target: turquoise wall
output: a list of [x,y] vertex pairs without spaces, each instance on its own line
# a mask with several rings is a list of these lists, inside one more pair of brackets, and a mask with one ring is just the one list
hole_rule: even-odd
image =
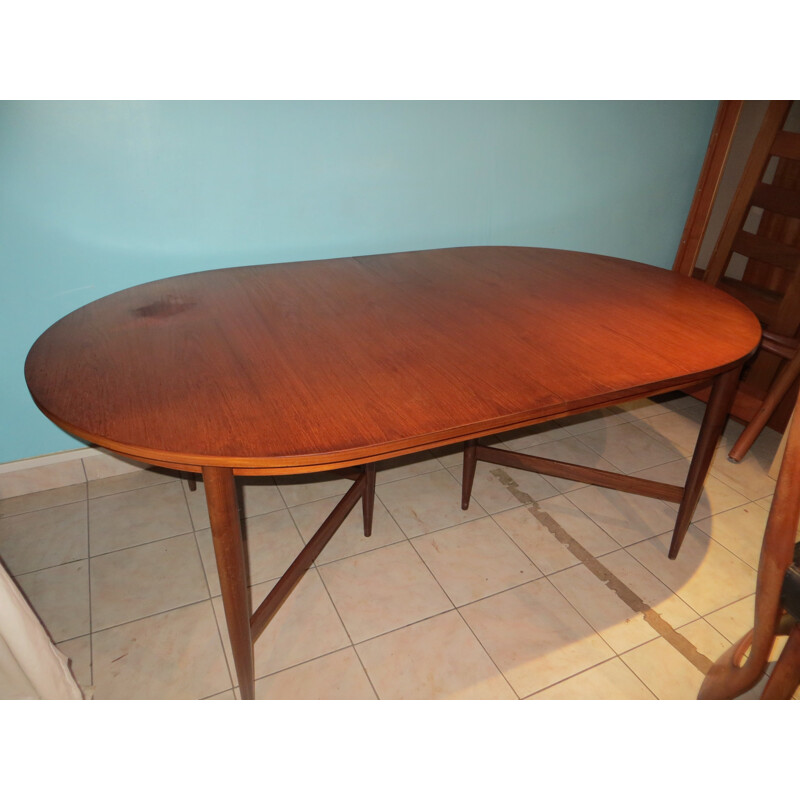
[[604,253],[669,267],[674,257],[707,144],[716,108],[715,102],[4,102],[0,103],[0,405],[3,423],[0,463],[83,446],[40,415],[30,399],[23,378],[24,357],[36,337],[61,316],[105,294],[151,279],[208,268],[473,244],[535,245]]

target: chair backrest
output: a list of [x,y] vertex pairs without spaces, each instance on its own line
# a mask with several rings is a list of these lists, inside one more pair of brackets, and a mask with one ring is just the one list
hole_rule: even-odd
[[[704,275],[703,280],[724,289],[740,299],[756,313],[767,331],[793,337],[800,327],[800,134],[783,129],[793,101],[772,101],[768,107]],[[727,276],[734,253],[748,259],[741,278],[733,279]],[[755,233],[753,229],[754,210],[761,215]]]

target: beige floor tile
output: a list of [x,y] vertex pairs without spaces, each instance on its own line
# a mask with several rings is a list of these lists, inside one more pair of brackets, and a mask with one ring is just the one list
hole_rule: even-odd
[[226,691],[203,698],[205,700],[237,700],[238,697],[233,689]]
[[[303,542],[288,511],[285,509],[247,519],[243,525],[247,570],[249,585],[253,585],[274,579],[280,578],[303,548]],[[196,533],[197,541],[212,597],[221,593],[211,531],[207,529]]]
[[423,562],[407,541],[319,567],[320,574],[345,625],[355,643],[451,609],[452,605]]
[[[774,495],[770,495],[755,501],[758,506],[764,509],[768,512],[771,510]],[[800,533],[800,524],[797,529]]]
[[83,465],[88,482],[110,477],[143,471],[148,468],[144,464],[99,448],[92,448],[83,459]]
[[23,575],[15,579],[32,607],[43,623],[54,642],[58,643],[62,641],[72,639],[90,633],[89,584],[89,571],[88,560],[72,562]]
[[[535,473],[513,468],[504,467],[484,462],[477,463],[471,498],[477,501],[484,510],[491,514],[521,505],[532,500],[541,500],[558,494],[557,490],[543,477]],[[514,482],[516,491],[522,494],[525,499],[519,499],[517,494],[511,491],[502,480],[510,478]],[[461,484],[463,478],[461,468],[450,468],[451,475]]]
[[[236,481],[240,507],[240,514],[243,518],[269,513],[286,507],[280,492],[271,477],[237,477]],[[195,530],[205,529],[210,527],[204,487],[202,481],[197,480],[195,492],[188,489],[188,484],[184,484],[184,492],[191,516],[193,526]]]
[[697,527],[752,567],[757,570],[768,515],[768,511],[755,503],[750,503],[729,511],[723,512],[698,522]]
[[76,458],[55,463],[7,472],[0,474],[0,499],[5,499],[27,494],[40,492],[76,484],[85,484],[86,478],[81,458]]
[[712,662],[716,661],[730,646],[729,641],[715,629],[704,619],[699,619],[678,629],[679,633],[695,646],[700,654],[705,656]]
[[87,494],[86,483],[81,483],[42,491],[34,492],[4,499],[0,499],[0,520],[15,515],[87,500]]
[[[768,512],[771,510],[773,499],[773,495],[769,495],[756,501],[756,504],[760,507],[764,509]],[[800,541],[800,522],[798,522],[798,530],[797,528],[798,535],[797,540]]]
[[775,486],[775,480],[769,477],[768,473],[773,459],[752,449],[741,462],[735,463],[728,460],[728,449],[723,446],[718,448],[715,452],[710,469],[711,474],[750,500],[757,500],[773,493]]
[[667,412],[632,423],[646,434],[664,447],[672,450],[676,456],[690,457],[693,453],[700,428],[700,422],[695,418],[679,412],[667,411]]
[[291,507],[325,498],[344,494],[352,486],[352,481],[346,478],[342,478],[333,473],[326,472],[293,476],[280,476],[274,479],[286,506]]
[[619,404],[616,408],[626,412],[637,419],[644,419],[661,414],[665,413],[669,410],[664,405],[655,398],[641,398],[641,399],[630,401],[626,403]]
[[550,576],[551,581],[570,603],[592,626],[616,653],[624,652],[654,638],[659,634],[645,621],[641,613],[634,612],[608,585],[600,580],[586,566],[578,565],[569,569]]
[[461,487],[457,480],[446,470],[442,470],[397,481],[377,487],[376,494],[407,536],[412,537],[448,527],[487,515],[484,510],[474,498],[466,512],[461,509]]
[[0,558],[13,576],[86,558],[88,554],[87,506],[85,501],[39,510],[0,519]]
[[756,572],[726,549],[705,535],[694,526],[690,527],[677,558],[673,561],[667,557],[671,534],[667,534],[628,547],[627,551],[652,572],[700,615],[704,616],[722,607],[753,593],[756,580]]
[[705,675],[695,667],[663,638],[658,638],[620,656],[622,660],[660,700],[695,700]]
[[[204,486],[199,477],[196,479],[195,490],[190,490],[187,481],[181,481],[182,489],[189,512],[192,525],[195,531],[200,531],[210,528],[210,519],[208,513]],[[240,507],[240,515],[243,513]]]
[[513,509],[493,516],[494,519],[517,545],[532,561],[544,575],[572,566],[580,560],[572,555],[568,549],[558,541],[549,529],[533,515],[527,506]]
[[662,444],[632,423],[627,423],[589,432],[577,437],[578,441],[588,446],[620,470],[628,474],[675,460],[683,455],[674,447]]
[[[376,496],[374,505],[372,534],[369,538],[364,536],[362,507],[360,503],[356,505],[317,559],[317,564],[324,564],[401,541],[405,540],[405,535]],[[304,541],[308,542],[313,536],[335,506],[339,498],[329,498],[311,503],[292,507],[290,511]]]
[[518,451],[544,443],[572,436],[571,431],[561,426],[560,422],[554,420],[537,425],[497,434],[497,447],[514,451]]
[[614,653],[602,639],[546,579],[538,580],[476,602],[461,609],[461,614],[495,663],[521,698],[612,657]]
[[629,422],[634,418],[619,406],[607,408],[599,409],[560,419],[558,422],[561,427],[573,436],[579,436],[583,434],[615,426]]
[[770,495],[760,499],[756,501],[757,505],[769,511],[771,507],[773,500],[774,495]]
[[170,482],[179,480],[177,474],[160,470],[137,469],[133,471],[89,481],[88,486],[88,498],[95,498]]
[[263,515],[287,507],[273,477],[266,476],[236,477],[240,499],[242,515],[247,518]]
[[180,482],[171,482],[89,500],[90,554],[97,555],[193,531],[192,524]]
[[515,694],[457,612],[452,611],[428,619],[359,644],[356,648],[381,699],[399,700],[404,699],[426,700],[441,699],[516,699]]
[[208,589],[193,533],[167,539],[91,558],[92,628],[97,631],[181,606],[197,602],[208,597]]
[[[713,514],[717,514],[748,503],[748,499],[709,473],[704,483],[704,488],[693,517],[694,521],[707,518]],[[679,460],[634,473],[635,477],[669,483],[681,486],[685,484],[691,460],[687,458]]]
[[413,541],[413,546],[428,566],[436,579],[456,606],[462,605],[540,577],[541,573],[521,550],[491,518],[483,518],[437,532],[417,537]]
[[539,692],[531,696],[529,700],[654,700],[655,696],[621,660],[614,658],[589,669]]
[[738,641],[754,627],[755,593],[741,599],[707,615],[705,619],[732,644]]
[[[722,433],[719,445],[729,451],[734,445],[743,431],[745,426],[741,423],[729,417],[726,423]],[[778,433],[767,428],[765,430],[777,436],[776,445],[780,438]],[[762,439],[762,447],[766,443],[766,439]]]
[[[559,542],[553,532],[531,512],[531,508],[524,507],[494,515],[495,520],[543,573],[548,574],[574,565],[580,560]],[[612,539],[564,496],[558,496],[537,503],[540,511],[546,514],[592,555],[597,556],[619,548],[619,544]]]
[[[748,452],[755,454],[762,463],[771,463],[780,444],[782,434],[769,427],[765,427],[750,447]],[[729,418],[724,430],[720,446],[729,452],[736,442],[744,429],[744,424]]]
[[651,609],[660,615],[667,623],[676,628],[698,618],[698,614],[663,583],[624,550],[620,550],[599,558],[600,563],[607,568],[645,603]]
[[368,678],[352,646],[260,679],[255,683],[255,696],[257,700],[370,700],[376,697]]
[[92,638],[95,699],[198,699],[231,689],[231,681],[210,601],[203,601],[95,633]]
[[376,483],[378,485],[413,476],[439,470],[442,466],[441,462],[429,452],[422,452],[383,461],[377,464]]
[[[257,640],[254,647],[254,661],[255,677],[259,678],[349,646],[351,642],[316,570],[312,568],[302,578],[295,589]],[[213,603],[228,663],[236,685],[235,671],[221,597],[214,597]],[[278,581],[271,581],[251,588],[251,603],[255,609]]]
[[[612,472],[619,473],[617,468],[575,437],[572,436],[521,450],[521,452],[542,458],[590,467]],[[583,483],[550,476],[547,476],[547,481],[555,487],[560,493],[569,492],[586,485]]]
[[91,691],[92,680],[91,665],[91,636],[87,635],[58,643],[58,648],[70,661],[70,669],[77,683],[86,690],[85,694]]
[[[737,642],[754,627],[755,593],[706,616],[706,621],[728,641],[732,644]],[[769,673],[781,652],[786,639],[785,637],[776,637],[768,659],[770,663],[766,668]]]
[[659,500],[596,486],[588,486],[569,493],[569,499],[573,503],[623,547],[673,529],[677,515],[677,505],[665,503]]
[[459,465],[463,463],[463,454],[464,446],[463,442],[434,449],[429,451],[432,456],[436,457],[440,464],[445,467],[451,467]]

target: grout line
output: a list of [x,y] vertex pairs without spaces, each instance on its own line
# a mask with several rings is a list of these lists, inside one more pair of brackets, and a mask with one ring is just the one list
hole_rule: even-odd
[[87,502],[87,497],[79,499],[71,499],[66,501],[18,512],[12,514],[6,513],[0,513],[0,521],[9,520],[14,519],[29,514],[34,514],[68,506]]
[[[192,531],[193,535],[198,557],[206,586],[207,587],[208,599],[211,603],[211,612],[217,632],[218,639],[222,652],[230,682],[231,690],[233,692],[234,680],[230,665],[225,650],[222,632],[220,629],[219,621],[213,607],[213,599],[205,563],[203,560],[197,535],[197,531]],[[183,495],[186,506],[189,513],[190,521],[192,520],[186,490],[182,488],[185,481],[181,480],[182,490]]]
[[[679,633],[657,612],[653,609],[576,540],[549,514],[541,509],[536,501],[532,500],[525,508],[561,543],[601,581],[634,611],[643,614],[644,620],[662,637],[701,672],[706,675],[712,666],[712,661],[702,654],[697,649],[686,637]],[[506,487],[510,492],[520,499],[528,496],[520,490],[518,484],[500,467],[491,471]]]
[[167,614],[177,610],[193,606],[212,601],[207,598],[199,600],[193,600],[186,603],[182,603],[172,607],[143,615],[143,616],[121,622],[92,631],[92,635],[103,633],[155,617],[161,615]]
[[[441,613],[441,614],[448,613],[452,610],[456,612],[488,658],[507,685],[515,697],[519,700],[519,695],[509,681],[507,677],[488,651],[483,643],[468,623],[461,612],[460,607],[454,601],[450,595],[442,585],[430,567],[414,545],[413,540],[409,539],[412,548],[431,576],[444,594],[451,603],[454,608]],[[509,587],[492,594],[499,594],[512,589],[518,588],[518,586],[528,584],[540,579],[543,576],[540,574],[539,578],[535,578],[513,587]],[[501,526],[494,520],[491,514],[487,514],[488,517],[508,539],[511,539]],[[537,571],[541,572],[527,555],[523,552],[522,554]],[[472,602],[478,602],[486,598],[482,598]],[[437,533],[441,531],[433,531],[429,533]],[[463,606],[469,605],[471,603],[464,603]],[[458,526],[450,526],[450,529]],[[420,536],[413,538],[422,538]],[[513,544],[517,544],[511,540]]]
[[[374,694],[376,699],[381,700],[380,696],[374,684],[370,675],[363,662],[350,633],[332,596],[321,572],[314,564],[310,569],[315,569],[318,577],[350,643],[349,646],[353,651],[363,671]],[[358,506],[357,504],[349,513],[353,513]],[[337,652],[348,648],[340,648],[333,652]],[[338,529],[334,535],[338,534]],[[321,655],[316,658],[321,658]]]
[[148,541],[138,543],[98,553],[90,554],[88,558],[100,558],[124,551],[131,550],[136,548],[167,541],[173,538],[190,535],[196,532],[189,530],[172,534]]
[[[652,696],[653,701],[660,699],[650,687],[621,659],[620,654],[614,656],[603,660],[572,675],[557,681],[520,699],[529,699],[550,689],[588,672],[598,667],[616,660],[631,673],[631,674]],[[609,698],[597,698],[600,699],[611,699]],[[648,642],[642,643],[647,644]]]
[[[91,579],[92,575],[91,540],[91,519],[89,511],[88,482],[85,484],[86,504],[86,534],[87,556],[87,582],[89,609],[89,649],[90,671],[90,685],[94,687],[94,651],[93,653],[94,635],[92,609],[92,583]],[[94,694],[94,688],[92,690]]]
[[748,631],[744,631],[736,640],[732,640],[708,619],[706,618],[709,616],[730,607],[751,597],[755,598],[755,592],[733,601],[709,612],[700,618],[703,619],[717,632],[727,641],[732,645],[741,639],[741,637]]
[[[635,542],[623,548],[628,555],[636,561],[638,565],[663,584],[673,596],[680,600],[698,616],[698,618],[702,619],[706,616],[700,612],[668,585],[642,561],[637,557],[635,553],[629,552],[628,548],[634,547],[642,542]],[[722,545],[700,529],[695,525],[690,525],[690,528],[695,527],[697,532],[721,547],[722,549],[727,550],[727,548]],[[706,612],[706,614],[711,614],[753,594],[755,592],[751,592],[741,598],[738,598],[716,609]],[[731,551],[727,552],[750,569],[756,576],[756,570]],[[666,534],[662,533],[650,538],[653,539]],[[689,623],[684,623],[681,627]],[[650,540],[641,540],[645,542]]]
[[[437,617],[450,612],[454,611],[458,612],[458,609],[455,605],[450,597],[430,570],[431,569],[413,546],[412,539],[408,535],[403,528],[397,521],[389,509],[377,494],[377,486],[376,488],[376,498],[383,506],[387,513],[394,523],[403,534],[405,538],[405,543],[412,544],[411,545],[414,552],[431,575],[432,577],[451,604],[452,608],[421,618],[397,627],[360,641],[357,643],[354,642],[342,619],[338,609],[331,595],[319,569],[317,571],[330,600],[339,618],[350,641],[354,651],[373,689],[377,698],[381,699],[373,683],[368,671],[362,661],[357,649],[356,644],[361,644],[368,642],[386,635],[409,627],[420,622]],[[330,564],[369,553],[375,552],[377,550],[383,549],[400,544],[404,544],[404,540],[401,540],[396,542],[392,542],[362,553],[353,554],[327,563]],[[456,527],[462,523],[456,523],[456,524],[440,530],[445,530]],[[505,677],[502,672],[498,668],[498,670],[505,680]],[[420,537],[428,534],[419,534]],[[419,476],[406,476],[411,478]],[[443,469],[447,472],[447,467]],[[437,532],[439,531],[432,531],[429,533]],[[482,643],[478,640],[482,647],[483,647]],[[492,517],[488,513],[487,516]],[[429,473],[421,473],[424,474],[431,474]]]
[[[178,481],[183,482],[178,478],[174,478],[167,476],[163,476],[164,480],[145,484],[128,488],[124,488],[106,493],[89,497],[90,500],[101,500],[105,498],[115,496],[162,486]],[[110,476],[106,478],[95,479],[87,482],[87,491],[89,484],[95,484],[101,481],[119,477],[124,477],[122,474],[118,476]],[[135,473],[126,473],[126,475]]]
[[[463,522],[458,522],[453,525],[449,525],[443,528],[430,531],[426,531],[425,533],[417,534],[414,536],[409,536],[405,531],[402,526],[399,525],[393,515],[385,505],[379,498],[377,501],[383,505],[389,516],[397,526],[399,530],[402,534],[405,539],[400,539],[399,541],[390,543],[376,548],[373,548],[369,551],[364,552],[373,552],[376,550],[402,543],[404,540],[410,542],[414,551],[429,571],[436,582],[450,601],[452,604],[452,601],[449,596],[444,590],[441,586],[436,578],[433,574],[425,561],[421,557],[417,551],[413,543],[413,539],[422,537],[422,536],[440,532],[448,530],[452,528],[457,527],[464,524]],[[93,669],[93,638],[95,633],[92,629],[91,604],[91,571],[90,573],[91,560],[93,556],[90,554],[86,557],[89,564],[89,571],[88,575],[87,580],[89,580],[89,599],[90,629],[89,633],[90,635],[90,639],[89,643],[90,647],[90,666],[92,678],[92,682],[94,680]],[[460,465],[454,464],[456,465],[446,466],[440,460],[441,470],[438,468],[426,472],[394,478],[381,484],[383,486],[399,481],[404,480],[411,478],[421,477],[427,475],[443,470],[449,472],[452,477],[456,477],[452,474],[451,469],[458,469]],[[397,630],[400,630],[423,621],[426,619],[431,619],[435,617],[446,613],[450,613],[450,611],[455,610],[457,611],[466,625],[466,622],[461,614],[459,607],[455,607],[453,603],[454,609],[449,609],[445,611],[426,617],[421,620],[417,620],[413,622],[395,629],[391,631],[387,631],[365,640],[363,641],[369,641],[372,639],[378,638],[384,636]],[[156,613],[146,615],[145,617],[137,618],[137,620],[131,620],[112,626],[108,628],[104,628],[103,630],[110,630],[117,627],[121,627],[125,625],[130,624],[139,620],[140,619],[148,619],[146,618],[157,616],[161,614],[169,613],[170,611],[189,606],[198,604],[201,602],[205,602],[205,600],[195,601],[189,603],[182,606],[177,606],[173,609],[168,609],[164,611],[154,612]],[[283,501],[287,511],[289,510],[292,521],[296,529],[297,525],[293,515],[291,513],[291,509],[297,507],[322,500],[327,499],[332,499],[336,497],[336,495],[331,496],[331,498],[317,498],[316,500],[306,501],[306,503],[299,503],[292,506],[288,506],[282,493],[280,493],[280,488],[276,483],[275,485],[279,492],[281,500]],[[534,512],[534,507],[542,513],[549,517],[547,514],[540,509],[537,502],[532,500],[531,499],[529,503],[522,499],[520,506],[512,507],[512,509],[503,509],[500,511],[494,513],[498,514],[503,513],[507,511],[513,510],[513,508],[526,507],[529,513],[532,513],[535,517],[536,515]],[[350,642],[352,643],[349,646],[353,648],[360,663],[374,692],[377,698],[378,694],[366,669],[361,661],[357,651],[350,635],[342,620],[342,624]],[[87,549],[90,548],[90,527],[88,511],[88,500],[89,502],[88,493],[89,489],[87,480],[85,484],[85,494],[86,496],[83,502],[87,502]],[[115,492],[108,495],[104,495],[100,497],[113,496],[113,494],[119,494],[145,488],[150,488],[151,486],[162,485],[169,482],[169,478],[159,484],[149,484],[145,486],[141,487],[136,487],[133,489],[122,490],[121,492]],[[727,548],[719,542],[715,540],[708,534],[702,531],[699,531],[711,540],[716,542],[720,546],[724,549],[729,552],[736,558],[744,563],[749,567],[750,565],[745,562],[734,553]],[[202,557],[199,552],[199,543],[197,539],[197,531],[194,530],[194,521],[191,517],[191,511],[189,511],[190,518],[192,525],[192,530],[185,533],[193,532],[195,539],[195,543],[198,550],[198,556],[201,560],[202,565]],[[307,663],[318,659],[331,654],[327,653],[319,656],[313,659],[309,659],[303,662],[299,662],[299,663],[291,667],[287,667],[282,670],[279,670],[274,673],[269,673],[270,675],[290,669],[302,663]],[[542,571],[542,576],[548,579],[550,575],[553,575],[566,570],[566,569],[570,569],[577,564],[575,564],[546,574]],[[205,571],[206,570],[203,564],[204,577],[208,591],[209,597],[205,599],[212,599],[212,614],[213,612],[213,599],[211,596],[210,587],[208,581],[208,577]],[[580,486],[576,486],[575,488],[567,490],[563,492],[558,492],[557,487],[553,487],[556,492],[555,496],[567,496],[570,492],[581,488]],[[342,619],[331,596],[323,579],[323,585],[328,596],[340,620]],[[635,559],[641,566],[644,569],[648,572],[657,580],[661,583],[663,583],[660,578],[649,570],[645,565],[638,561],[638,559]],[[740,493],[738,489],[734,486],[730,486],[724,479],[717,475],[714,476],[729,488]],[[707,613],[713,613],[736,603],[746,598],[739,598],[736,600],[732,601],[724,606],[721,606],[720,609],[716,609],[712,612]],[[472,501],[480,508],[484,511],[484,516],[490,518],[494,520],[495,514],[489,513],[484,510],[477,501]],[[613,550],[608,553],[602,554],[605,556],[611,554],[609,553],[618,552],[621,550],[628,552],[626,546],[620,545],[614,550]],[[188,498],[186,492],[186,488],[183,481],[181,481],[182,489],[182,493],[184,497],[184,500],[187,504],[188,509]],[[215,623],[217,626],[218,635],[222,636],[221,632],[219,618],[218,620],[217,616],[215,612]],[[181,535],[186,535],[184,534],[177,533],[160,539],[154,540],[154,542],[159,541],[163,541],[170,538]],[[584,433],[586,433],[585,431],[581,434],[576,432],[574,433],[567,430],[567,435],[574,438],[578,437]],[[231,674],[231,668],[227,661],[226,657],[226,665],[228,669],[228,674],[231,679],[231,683],[233,686],[234,680]],[[650,537],[646,537],[640,541],[646,541],[653,538],[663,535],[663,533],[655,533]],[[361,554],[357,553],[350,556],[345,556],[332,562],[327,563],[333,563],[342,560],[356,556]],[[514,586],[500,591],[493,594],[499,594],[505,591],[509,591],[518,588],[518,586]],[[748,498],[745,503],[742,503],[741,506],[736,506],[736,508],[752,503],[757,501]],[[677,594],[669,587],[664,584],[667,590],[673,595],[677,598]],[[712,512],[707,516],[701,519],[709,519],[714,517],[716,513]],[[141,544],[137,545],[131,545],[130,547],[120,548],[120,550],[129,549],[136,547],[141,546]],[[485,651],[483,645],[478,638],[470,628],[470,630],[484,650]],[[550,685],[555,685],[575,676],[569,676],[569,678],[566,678],[561,681],[558,681]],[[695,609],[691,609],[697,613],[698,613],[698,619],[705,619],[704,615],[700,615]],[[599,665],[593,665],[593,667],[590,667],[578,673],[574,673],[577,675]],[[673,410],[665,408],[660,412],[662,414]],[[675,461],[681,460],[687,457],[682,455],[675,459]],[[62,503],[51,507],[56,507],[65,505],[69,505],[71,503]],[[694,521],[693,519],[692,524],[697,528],[697,523],[701,520]],[[508,682],[504,675],[502,670],[497,669],[507,682]],[[541,578],[536,578],[530,581],[526,581],[526,583],[531,583]],[[332,653],[340,651],[346,649],[346,647],[330,652]],[[265,513],[274,513],[279,510],[284,510],[282,509],[275,509],[274,511]],[[685,638],[680,634],[675,631],[675,632],[678,637]],[[536,566],[530,557],[525,554],[528,559]],[[596,561],[599,561],[593,557],[594,556],[589,555],[590,558]],[[81,463],[85,474],[85,464]],[[614,658],[619,658],[619,654],[615,654]],[[234,696],[236,695],[235,686],[233,689]],[[537,691],[542,691],[550,687],[546,687]],[[114,550],[109,552],[108,554],[119,551]],[[478,600],[472,602],[477,602],[486,598],[481,598]],[[504,531],[510,540],[512,538]],[[727,639],[720,631],[719,633],[727,640]],[[610,572],[608,573],[613,577],[616,577]],[[579,558],[579,562],[580,564],[583,560]],[[316,569],[316,564],[311,568]],[[145,542],[144,544],[149,544],[152,542]],[[580,547],[582,546],[578,543],[574,542]],[[318,570],[318,572],[322,581],[322,577]],[[550,529],[555,534],[557,539],[558,535]],[[491,659],[493,664],[494,662],[489,655],[490,661]],[[485,517],[479,517],[475,519],[480,519]],[[645,418],[641,421],[646,421],[647,418]],[[640,602],[644,603],[639,598],[635,598],[640,600]],[[691,608],[687,602],[687,607]],[[670,626],[669,626],[671,630],[675,630]],[[221,692],[215,692],[215,694],[219,694]],[[565,530],[564,533],[569,536]],[[107,555],[105,553],[98,555]],[[31,513],[29,512],[20,512],[23,513]],[[467,602],[464,606],[469,605]],[[615,589],[611,585],[610,588]],[[116,476],[108,476],[111,477],[118,477]],[[770,495],[765,495],[766,498]],[[72,503],[77,502],[75,501],[71,501]],[[75,563],[73,562],[65,562],[68,563]],[[514,692],[515,696],[518,693]],[[607,661],[613,659],[606,659]],[[605,662],[597,662],[600,663],[606,663]],[[262,678],[268,676],[261,676]],[[671,462],[664,462],[667,463],[673,463]],[[732,509],[725,509],[728,510],[734,510]],[[38,571],[37,569],[32,572]],[[228,690],[224,689],[223,692]],[[652,416],[658,416],[657,414]],[[634,420],[628,420],[631,422]],[[102,478],[97,480],[103,480]],[[511,494],[514,494],[513,490]],[[100,499],[99,497],[94,499]],[[722,511],[717,513],[723,513]],[[24,574],[30,574],[29,572]],[[706,670],[700,670],[704,672]],[[255,515],[258,516],[263,516],[261,515]],[[62,566],[60,565],[54,565],[57,566]],[[622,422],[618,424],[623,424]],[[39,508],[35,510],[40,510]],[[559,523],[554,523],[557,525]],[[523,583],[519,585],[524,585]],[[487,596],[492,596],[491,594]],[[468,629],[470,627],[467,625]],[[634,647],[630,649],[635,649]],[[511,687],[513,692],[513,687]],[[564,437],[565,439],[568,437]],[[518,485],[516,488],[518,489]],[[300,538],[302,539],[302,535]],[[511,541],[513,542],[513,538]],[[594,630],[593,625],[592,628]],[[537,694],[537,692],[533,694]],[[624,584],[621,585],[625,586]],[[685,653],[682,654],[686,655]],[[617,427],[616,426],[611,427]],[[299,535],[299,529],[298,532]],[[564,544],[564,542],[561,543]],[[633,596],[636,597],[636,595]],[[713,629],[716,630],[716,628]],[[361,644],[361,642],[358,643]]]

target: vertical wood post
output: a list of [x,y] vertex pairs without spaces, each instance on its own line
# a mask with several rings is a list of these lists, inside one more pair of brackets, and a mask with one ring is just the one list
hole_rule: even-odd
[[254,699],[254,656],[250,622],[250,613],[247,592],[247,581],[241,525],[234,477],[231,469],[219,467],[203,467],[203,474],[208,510],[226,620],[240,692],[242,699]]
[[741,370],[741,366],[720,374],[715,378],[694,451],[677,517],[669,552],[669,559],[676,558],[687,531],[701,495],[706,477],[735,395]]

